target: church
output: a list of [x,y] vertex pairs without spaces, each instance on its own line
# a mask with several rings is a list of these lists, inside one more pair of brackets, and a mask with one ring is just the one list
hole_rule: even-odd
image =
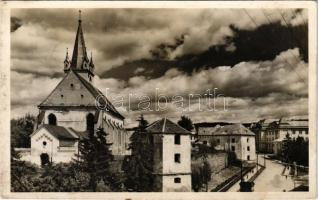
[[[88,57],[83,33],[81,16],[79,14],[78,26],[72,56],[70,59],[67,51],[64,63],[64,77],[47,97],[38,106],[39,113],[37,119],[35,130],[31,135],[31,148],[28,161],[40,165],[44,165],[50,162],[56,163],[63,162],[70,162],[78,152],[78,144],[81,139],[87,136],[89,131],[95,131],[100,127],[104,128],[105,132],[108,133],[108,140],[111,144],[111,151],[115,158],[128,154],[127,134],[124,128],[124,118],[104,95],[94,85],[94,70],[95,68],[92,56]],[[101,107],[105,109],[98,109]]]

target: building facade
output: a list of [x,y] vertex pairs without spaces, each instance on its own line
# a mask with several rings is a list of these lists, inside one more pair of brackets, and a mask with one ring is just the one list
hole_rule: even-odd
[[233,124],[231,125],[227,125],[217,128],[216,129],[212,134],[211,141],[213,145],[214,145],[216,150],[222,150],[228,152],[234,152],[238,160],[250,162],[252,163],[256,161],[256,153],[255,138],[255,134],[251,131],[241,124]]
[[124,126],[124,118],[104,95],[94,85],[94,65],[92,56],[88,59],[82,28],[82,21],[79,17],[78,25],[72,57],[70,60],[67,51],[64,63],[64,77],[52,92],[48,95],[46,99],[38,105],[39,112],[34,133],[31,136],[31,140],[30,161],[37,164],[44,164],[49,161],[52,162],[69,162],[78,152],[78,141],[82,138],[87,136],[89,132],[95,132],[99,128],[103,128],[108,135],[108,142],[113,144],[110,146],[113,155],[125,155],[127,152],[127,135]]
[[261,135],[260,148],[261,152],[273,154],[278,154],[281,152],[282,144],[287,135],[292,139],[297,139],[295,138],[300,137],[304,138],[304,140],[308,141],[309,137],[308,136],[309,131],[308,124],[308,119],[296,119],[280,118],[282,119],[270,120],[264,120],[261,124],[262,128],[261,129]]
[[171,192],[191,192],[191,132],[184,129],[178,125],[165,118],[152,123],[146,129],[147,132],[152,135],[153,144],[154,152],[154,173],[155,177],[154,184],[154,191]]

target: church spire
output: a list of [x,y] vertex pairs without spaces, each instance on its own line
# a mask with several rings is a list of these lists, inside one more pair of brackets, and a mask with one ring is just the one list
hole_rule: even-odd
[[86,49],[82,27],[81,10],[79,10],[78,28],[77,31],[75,41],[72,58],[71,63],[71,69],[79,70],[86,69],[88,66],[89,58],[88,60]]
[[69,71],[70,70],[78,72],[79,74],[90,81],[91,81],[93,76],[94,76],[94,65],[91,57],[90,61],[87,54],[86,48],[82,27],[82,23],[81,10],[79,10],[78,25],[73,51],[72,58],[69,65],[71,65],[67,68],[65,72]]

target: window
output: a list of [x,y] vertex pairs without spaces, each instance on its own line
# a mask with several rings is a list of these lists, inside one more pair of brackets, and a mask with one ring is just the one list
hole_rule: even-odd
[[204,139],[203,144],[205,144],[206,146],[207,142],[206,139],[205,141]]
[[249,138],[247,138],[247,142],[249,142]]
[[70,84],[71,88],[73,88],[75,86],[72,84]]
[[57,125],[57,120],[55,115],[51,113],[50,115],[49,113],[48,120],[48,124],[51,125]]
[[83,96],[85,95],[81,94],[81,98],[85,97]]
[[86,118],[87,128],[85,129],[92,131],[94,130],[94,115],[90,113],[89,113]]
[[231,146],[231,150],[234,151],[235,151],[235,146]]
[[174,157],[174,159],[176,163],[180,163],[181,162],[180,155],[181,154],[175,154]]
[[217,139],[217,143],[220,144],[220,139]]
[[231,141],[233,143],[235,143],[235,138],[232,138]]
[[43,146],[46,146],[47,144],[47,142],[45,141],[43,141]]
[[176,144],[180,144],[180,135],[175,135],[174,138],[174,143]]
[[250,160],[250,156],[248,154],[247,156],[247,160]]
[[250,146],[247,146],[247,151],[250,151]]
[[174,183],[181,183],[181,178],[177,177],[175,178],[174,179]]
[[62,98],[65,96],[62,94],[61,97]]

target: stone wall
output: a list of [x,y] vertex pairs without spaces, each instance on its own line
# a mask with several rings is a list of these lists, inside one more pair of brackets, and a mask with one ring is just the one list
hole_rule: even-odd
[[207,159],[211,167],[212,173],[215,173],[220,171],[228,166],[227,157],[227,153],[221,152],[217,152],[219,153],[214,153],[209,155]]

